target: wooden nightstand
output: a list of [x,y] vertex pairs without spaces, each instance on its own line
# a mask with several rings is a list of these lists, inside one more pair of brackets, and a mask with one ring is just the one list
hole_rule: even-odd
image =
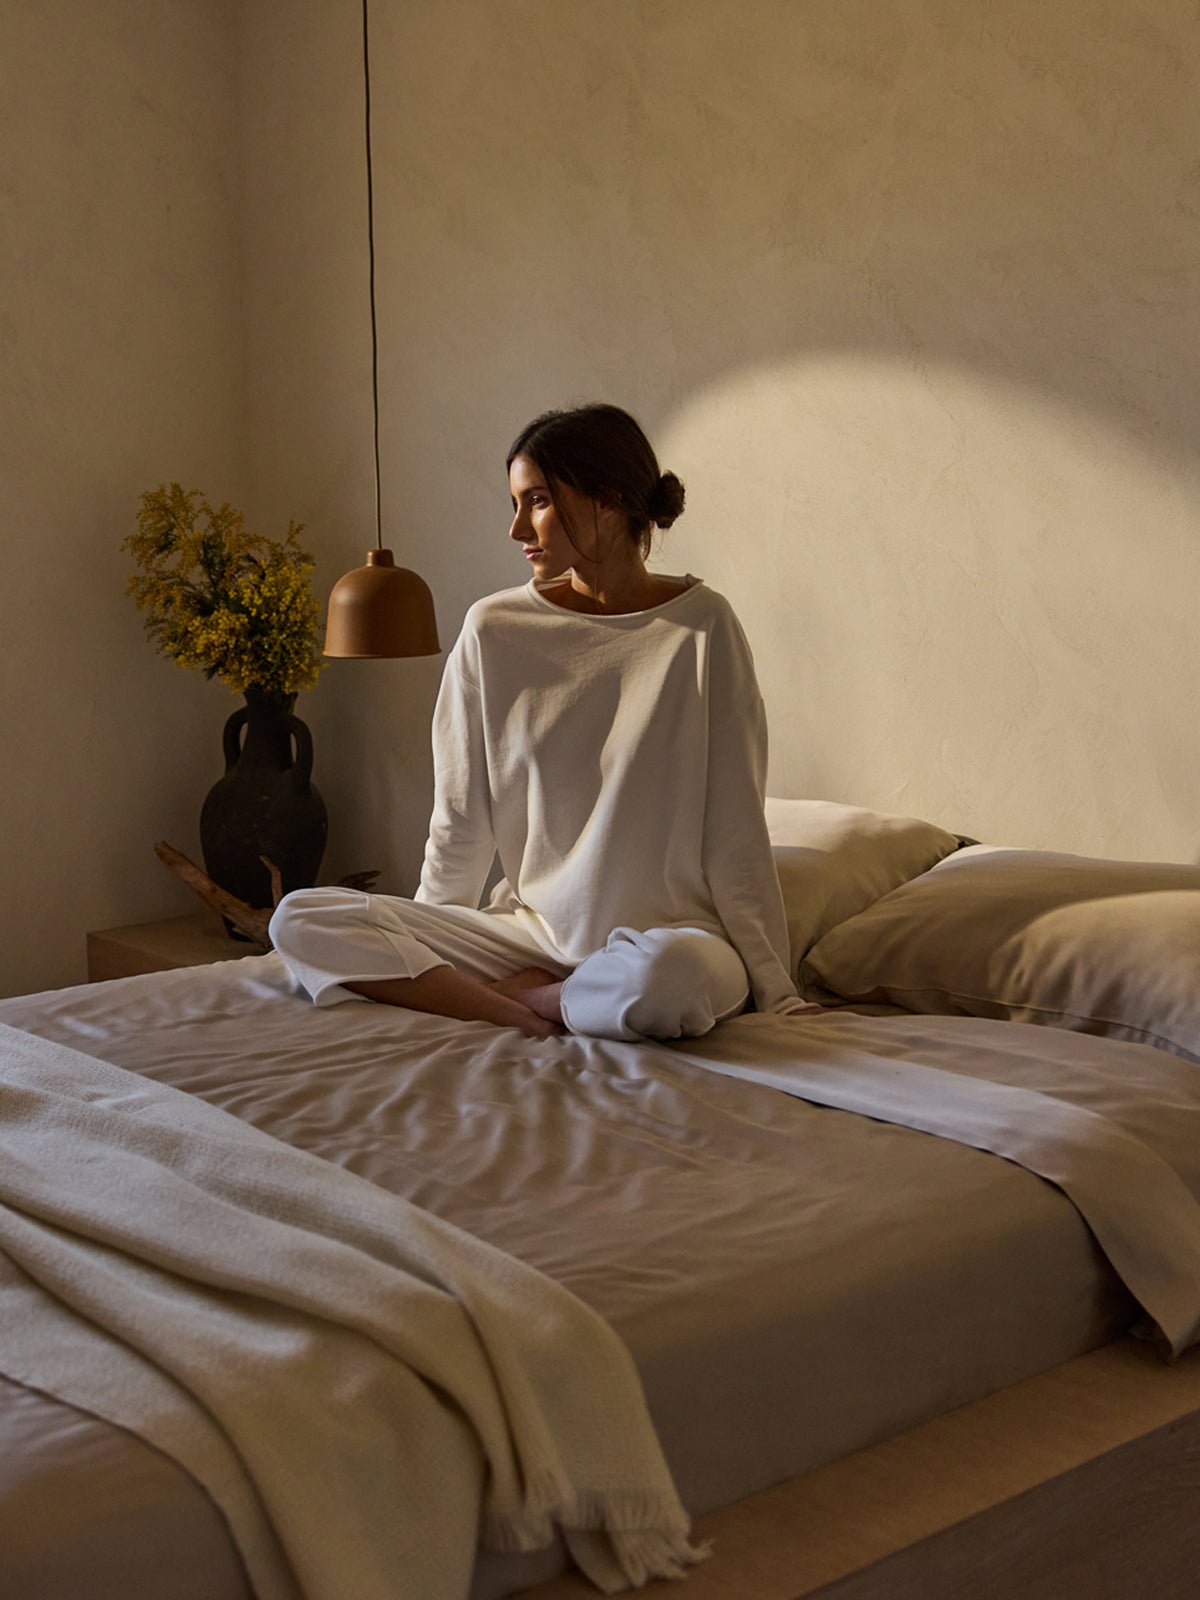
[[87,934],[87,974],[89,982],[93,982],[239,958],[264,953],[259,946],[228,937],[216,912],[204,911],[158,921],[94,931]]

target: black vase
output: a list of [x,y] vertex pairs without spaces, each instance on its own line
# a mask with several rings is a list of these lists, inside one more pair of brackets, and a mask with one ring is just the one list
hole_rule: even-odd
[[306,724],[292,713],[296,696],[247,689],[245,706],[234,712],[223,727],[225,774],[208,792],[199,821],[206,872],[220,886],[255,909],[272,905],[270,872],[261,857],[267,857],[280,871],[283,893],[315,883],[327,839],[327,810],[312,781],[312,738]]

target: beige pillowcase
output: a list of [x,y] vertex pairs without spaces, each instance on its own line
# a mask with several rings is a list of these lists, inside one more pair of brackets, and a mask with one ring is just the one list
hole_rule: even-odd
[[1153,1045],[1200,1062],[1200,868],[1183,865],[1108,861],[1061,854],[979,847],[964,850],[830,932],[809,954],[806,975],[846,999],[887,1000],[918,1013],[964,1014],[1044,1024]]
[[930,823],[836,802],[766,798],[766,817],[787,916],[793,976],[810,948],[824,933],[924,871],[959,847],[960,837]]

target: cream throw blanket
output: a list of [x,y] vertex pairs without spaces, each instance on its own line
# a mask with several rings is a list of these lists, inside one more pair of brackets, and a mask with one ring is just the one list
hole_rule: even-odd
[[285,1145],[202,1100],[0,1024],[0,1249],[0,1371],[134,1432],[179,1462],[204,1485],[225,1516],[260,1600],[463,1600],[478,1540],[504,1550],[546,1545],[559,1524],[578,1563],[606,1593],[672,1574],[697,1559],[626,1348],[596,1313],[541,1273],[351,1173]]

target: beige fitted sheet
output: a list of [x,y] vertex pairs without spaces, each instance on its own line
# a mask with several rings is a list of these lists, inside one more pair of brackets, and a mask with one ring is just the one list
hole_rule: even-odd
[[[1072,1205],[1053,1187],[1009,1163],[960,1145],[716,1075],[664,1048],[575,1039],[530,1042],[516,1032],[357,1003],[319,1010],[294,991],[276,956],[2,1001],[0,1019],[198,1094],[285,1140],[334,1160],[464,1227],[555,1277],[600,1312],[626,1341],[638,1366],[653,1419],[684,1502],[698,1514],[847,1453],[1092,1348],[1125,1327],[1135,1313]],[[153,1592],[158,1600],[245,1600],[245,1584],[216,1512],[182,1471],[137,1440],[54,1402],[7,1387],[0,1389],[0,1548],[15,1552],[0,1576],[0,1596],[31,1600],[53,1551],[55,1600]],[[555,1569],[554,1555],[483,1560],[474,1594],[489,1598]],[[837,1029],[838,1017],[806,1024]]]

